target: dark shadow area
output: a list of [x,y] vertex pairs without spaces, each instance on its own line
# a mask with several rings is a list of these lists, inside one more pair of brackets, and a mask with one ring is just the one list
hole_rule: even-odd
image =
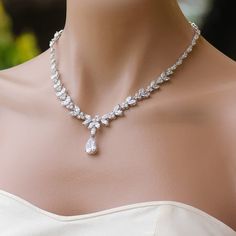
[[[36,35],[40,49],[43,51],[47,49],[49,40],[51,39],[55,31],[62,29],[64,27],[66,14],[66,0],[49,0],[45,1],[39,0],[3,0],[4,5],[13,22],[13,33],[17,35],[24,31],[33,31]],[[218,49],[236,61],[236,17],[235,13],[236,9],[236,0],[213,0],[212,8],[206,18],[202,28],[202,33],[204,37]]]
[[34,32],[38,40],[38,44],[42,52],[48,48],[49,41],[53,36],[56,31],[61,29],[64,27],[66,14],[66,0],[46,0],[48,1],[40,0],[3,0],[4,7],[11,18],[12,22],[12,28],[14,35],[18,35],[25,31],[29,31]]
[[202,28],[202,33],[205,38],[213,45],[225,54],[232,58],[232,59],[236,60],[236,0],[226,0],[228,1],[220,0],[213,0],[213,5],[211,10],[206,18]]

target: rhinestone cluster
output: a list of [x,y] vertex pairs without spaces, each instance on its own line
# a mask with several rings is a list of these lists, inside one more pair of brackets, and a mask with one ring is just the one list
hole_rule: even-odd
[[67,90],[61,81],[59,72],[57,67],[56,54],[54,45],[59,39],[63,31],[63,30],[55,33],[54,38],[50,42],[50,54],[51,74],[51,78],[55,92],[57,97],[61,103],[61,105],[68,109],[70,115],[73,117],[83,121],[82,124],[88,128],[90,132],[90,136],[85,146],[85,151],[91,155],[97,153],[98,150],[97,145],[95,138],[96,132],[103,126],[108,126],[112,120],[114,120],[118,117],[123,116],[125,110],[137,105],[139,101],[149,98],[152,93],[160,88],[161,84],[170,80],[170,77],[178,67],[182,64],[184,59],[189,55],[200,36],[201,33],[196,24],[190,22],[191,25],[195,32],[190,45],[186,49],[172,66],[168,68],[159,75],[156,79],[152,80],[146,88],[142,88],[137,91],[133,96],[129,96],[122,102],[114,107],[112,111],[105,114],[101,116],[99,115],[92,116],[82,111],[79,106],[74,103]]

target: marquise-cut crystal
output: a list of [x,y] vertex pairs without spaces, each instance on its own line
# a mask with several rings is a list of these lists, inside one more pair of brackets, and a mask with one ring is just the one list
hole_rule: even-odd
[[102,117],[101,122],[102,124],[106,126],[110,125],[109,124],[109,123],[108,119],[103,118],[105,119],[103,119]]
[[61,101],[63,101],[67,98],[67,94],[65,93],[63,94],[59,97]]
[[143,88],[142,88],[138,91],[139,93],[139,95],[143,98],[148,98],[150,96],[150,92],[147,91]]
[[64,86],[61,91],[56,93],[56,96],[59,97],[63,94],[66,93],[66,90]]
[[130,105],[132,106],[136,105],[137,102],[136,99],[135,99],[131,96],[130,96],[126,98],[126,102]]
[[60,105],[67,106],[71,101],[71,97],[67,95],[66,99],[60,103],[62,104]]
[[86,145],[85,150],[87,151],[85,152],[91,155],[96,153],[97,151],[97,146],[96,141],[94,137],[90,137],[87,142]]
[[57,72],[53,74],[52,75],[51,77],[52,81],[57,81],[57,80],[59,77],[59,73]]
[[67,105],[66,106],[67,109],[72,110],[74,109],[74,105],[73,102],[71,102]]
[[120,116],[124,114],[123,113],[121,106],[119,104],[115,106],[113,111],[116,116]]
[[54,88],[56,88],[61,85],[61,81],[60,80],[56,80],[58,81],[54,84]]
[[83,125],[87,126],[91,123],[92,119],[93,118],[87,118],[86,116],[86,120],[81,124],[85,124]]

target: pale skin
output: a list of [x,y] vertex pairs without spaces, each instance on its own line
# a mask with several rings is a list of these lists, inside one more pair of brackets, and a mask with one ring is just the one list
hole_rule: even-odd
[[[43,209],[61,215],[75,215],[89,213],[132,203],[156,200],[170,200],[186,203],[202,210],[215,217],[236,230],[236,64],[214,48],[202,37],[193,52],[172,78],[171,82],[165,85],[149,99],[125,113],[125,117],[112,122],[110,128],[104,128],[98,133],[97,138],[100,150],[96,157],[88,157],[84,150],[84,146],[89,136],[88,130],[83,126],[81,121],[72,118],[57,100],[50,80],[49,51],[21,65],[0,72],[0,188],[17,195]],[[113,106],[148,83],[163,70],[174,63],[180,53],[189,45],[193,32],[174,0],[120,0],[114,1],[68,0],[67,17],[65,30],[57,47],[58,51],[59,68],[64,82],[75,102],[87,113],[94,115],[109,112]]]

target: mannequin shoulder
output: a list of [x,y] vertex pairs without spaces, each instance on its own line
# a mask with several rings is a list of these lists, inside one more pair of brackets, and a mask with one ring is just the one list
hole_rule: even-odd
[[[215,48],[203,38],[202,38],[193,53],[185,65],[186,65],[180,73],[182,73],[183,77],[179,76],[180,96],[184,96],[182,100],[188,104],[187,108],[194,111],[193,114],[196,114],[203,118],[204,124],[211,127],[213,131],[222,141],[222,151],[225,157],[225,160],[230,162],[229,166],[236,168],[236,62],[226,56]],[[231,173],[236,183],[236,176],[235,171]]]
[[[211,118],[211,125],[215,125],[215,129],[222,141],[222,145],[225,155],[227,161],[229,161],[229,167],[235,170],[236,166],[236,62],[226,56],[220,52],[211,45],[205,41],[205,51],[199,63],[198,72],[198,77],[204,86],[201,86],[203,92],[199,92],[202,97],[202,106],[208,111]],[[234,170],[232,169],[232,173],[234,181],[236,182],[236,175]]]
[[27,85],[27,84],[35,82],[37,77],[41,75],[46,72],[50,73],[49,72],[49,54],[48,50],[31,59],[23,63],[18,65],[4,70],[0,70],[0,81],[1,85],[5,82],[17,84],[23,84]]
[[48,65],[47,51],[26,62],[16,66],[0,71],[0,110],[12,108],[18,106],[24,102],[35,93],[39,92],[41,87],[42,89],[45,85],[43,80],[46,76],[50,75],[50,69]]
[[186,77],[190,78],[190,82],[197,90],[198,88],[197,94],[204,97],[204,95],[214,98],[215,101],[213,105],[220,106],[224,104],[229,106],[232,108],[232,112],[236,112],[236,62],[225,55],[218,50],[209,43],[203,38],[202,38],[199,44],[199,46],[192,58],[192,65],[190,69],[186,68],[187,72]]

